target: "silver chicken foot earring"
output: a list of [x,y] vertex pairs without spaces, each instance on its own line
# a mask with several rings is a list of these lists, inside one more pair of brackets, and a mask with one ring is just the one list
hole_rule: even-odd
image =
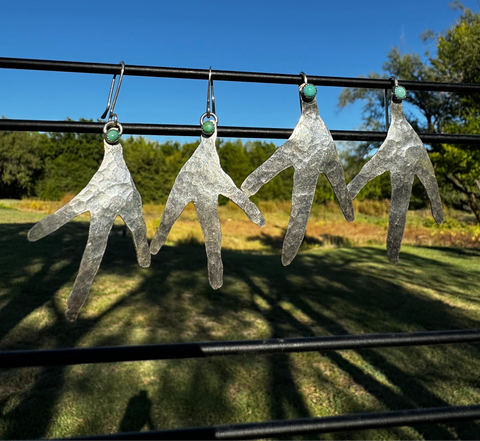
[[[210,67],[207,94],[207,109],[200,119],[200,124],[202,129],[201,142],[193,154],[180,171],[168,198],[161,222],[151,243],[151,253],[156,255],[164,244],[173,225],[184,209],[187,204],[193,201],[198,218],[204,235],[208,266],[209,281],[212,288],[217,289],[223,285],[223,265],[221,257],[221,239],[222,235],[217,208],[218,198],[220,194],[230,199],[242,209],[253,222],[261,226],[265,225],[265,219],[256,206],[241,190],[236,187],[233,181],[222,169],[216,147],[217,129],[218,119],[215,113],[215,106],[213,84]],[[212,112],[209,106],[212,102]],[[205,121],[206,117],[213,119]]]
[[75,321],[79,311],[88,296],[94,278],[98,270],[106,248],[108,237],[115,219],[119,215],[132,232],[137,254],[138,263],[143,267],[149,267],[151,258],[146,235],[146,225],[143,217],[141,198],[136,188],[123,156],[123,150],[119,140],[124,130],[118,120],[117,115],[113,112],[121,85],[125,64],[121,62],[121,72],[113,102],[112,97],[116,75],[114,75],[110,90],[107,108],[102,118],[106,116],[109,110],[109,119],[103,128],[105,154],[100,167],[87,185],[74,199],[54,213],[46,217],[36,224],[28,233],[28,240],[36,241],[53,232],[75,217],[87,211],[91,214],[90,226],[88,240],[74,285],[71,293],[67,300],[66,317],[69,321]]
[[346,186],[343,169],[336,147],[331,134],[320,117],[316,100],[316,87],[308,82],[306,75],[302,72],[303,83],[299,87],[301,117],[290,138],[266,161],[246,178],[241,187],[248,197],[255,194],[265,184],[278,174],[289,167],[294,166],[294,176],[291,213],[282,251],[282,262],[285,266],[291,263],[296,255],[304,237],[308,220],[314,197],[316,185],[320,173],[324,173],[332,186],[344,215],[348,221],[353,221],[354,217],[352,202]]
[[387,256],[390,262],[394,264],[398,263],[401,245],[414,178],[415,174],[424,186],[431,203],[432,214],[435,220],[439,224],[443,222],[443,211],[437,182],[435,176],[434,169],[424,145],[415,131],[407,121],[403,111],[402,100],[406,98],[406,91],[404,87],[398,85],[398,80],[392,77],[394,84],[392,92],[391,113],[391,123],[385,140],[373,157],[366,163],[359,173],[348,185],[348,189],[353,199],[369,181],[389,170],[392,190],[387,241]]

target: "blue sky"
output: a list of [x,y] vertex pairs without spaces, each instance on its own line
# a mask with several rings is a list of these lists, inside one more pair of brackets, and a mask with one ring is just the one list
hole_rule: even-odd
[[[304,70],[307,75],[348,76],[368,75],[371,71],[379,72],[389,50],[396,45],[404,52],[423,52],[427,47],[419,37],[427,29],[444,32],[461,13],[450,8],[448,0],[407,0],[392,2],[385,0],[320,0],[308,2],[276,1],[177,1],[111,0],[107,2],[51,0],[35,1],[16,0],[2,3],[0,18],[0,56],[7,57],[115,63],[122,60],[128,64],[227,70],[258,71],[294,74]],[[16,119],[57,120],[86,118],[97,120],[104,110],[111,78],[106,75],[27,71],[0,69],[0,115]],[[116,107],[119,121],[167,124],[196,124],[205,109],[207,81],[132,77],[125,76]],[[224,82],[216,81],[215,88],[219,125],[293,128],[299,119],[298,93],[295,86]],[[339,111],[336,104],[341,88],[319,87],[317,99],[321,116],[331,130],[348,130],[360,126],[361,104]],[[480,8],[476,0],[466,0],[462,3],[477,12]],[[178,138],[182,142],[192,138]]]

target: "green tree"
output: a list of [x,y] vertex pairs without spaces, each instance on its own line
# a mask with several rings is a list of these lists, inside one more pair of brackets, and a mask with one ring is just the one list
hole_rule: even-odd
[[[243,144],[242,140],[239,139],[235,141],[229,141],[217,140],[217,148],[221,165],[223,169],[232,179],[237,187],[240,187],[242,182],[250,172],[250,162],[246,151]],[[227,203],[229,199],[221,195],[219,198],[219,204],[223,205]]]
[[41,153],[41,158],[44,163],[44,172],[36,187],[36,193],[41,199],[50,200],[59,200],[67,193],[75,194],[83,189],[100,166],[104,152],[103,136],[97,134],[51,133],[42,144]]
[[231,141],[223,142],[221,141],[218,150],[220,161],[223,169],[233,180],[238,188],[251,171],[251,164],[248,155],[248,153],[244,147],[242,140],[239,139],[233,142]]
[[[279,174],[261,188],[251,199],[255,201],[266,200],[279,200],[283,201],[291,199],[291,195],[293,184],[293,168],[290,167]],[[249,174],[266,161],[275,151],[277,147],[272,143],[261,141],[250,141],[245,144],[245,149],[249,158],[250,164]]]
[[[453,7],[462,10],[462,16],[443,34],[436,34],[431,31],[426,31],[422,38],[433,41],[436,49],[434,56],[427,51],[423,57],[416,53],[402,54],[398,48],[394,48],[387,54],[387,61],[382,65],[383,74],[371,73],[369,78],[388,78],[392,75],[403,80],[480,83],[480,15],[463,6],[457,1]],[[478,94],[469,96],[452,93],[410,90],[406,100],[413,112],[407,113],[410,122],[417,131],[480,134],[480,128],[476,122],[480,115],[480,98]],[[479,158],[477,147],[431,144],[430,151],[445,202],[460,207],[466,207],[475,214],[477,220],[480,224],[480,192],[478,168]],[[340,95],[339,106],[344,107],[359,100],[365,100],[362,128],[372,130],[384,129],[383,114],[384,99],[382,90],[344,89]],[[360,143],[352,153],[350,164],[355,166],[379,146],[378,143]],[[418,184],[414,188],[414,195],[426,197]]]
[[[439,149],[431,154],[432,161],[435,163],[437,173],[441,173],[444,178],[444,196],[451,205],[462,208],[462,204],[468,204],[469,209],[475,214],[477,220],[480,224],[480,151],[477,147],[471,149],[467,147],[460,148],[453,145],[442,145]],[[446,126],[446,131],[454,131],[457,133],[474,134],[480,134],[480,121],[476,118],[470,118],[460,124],[455,124],[453,126]],[[461,194],[460,198],[456,197],[456,193]],[[447,190],[454,189],[453,194]]]
[[41,144],[43,137],[37,133],[25,132],[0,132],[0,198],[20,198],[24,196],[30,196],[34,195],[36,182],[43,169],[43,163],[41,157]]
[[136,185],[142,197],[143,203],[165,203],[178,173],[188,157],[178,142],[167,142],[163,144],[140,137],[130,137],[122,141],[125,159]]

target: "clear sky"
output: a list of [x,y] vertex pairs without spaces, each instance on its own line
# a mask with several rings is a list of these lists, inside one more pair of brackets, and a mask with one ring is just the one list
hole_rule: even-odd
[[[396,2],[385,0],[320,0],[296,2],[280,0],[204,1],[179,1],[112,0],[105,2],[52,0],[2,1],[0,12],[0,56],[7,57],[94,62],[117,63],[122,60],[127,64],[226,70],[255,71],[294,74],[305,71],[307,75],[348,76],[368,75],[371,71],[379,72],[389,50],[396,45],[404,52],[424,52],[427,47],[419,35],[427,29],[439,32],[445,31],[461,13],[449,8],[449,0],[405,0]],[[105,108],[111,76],[101,75],[0,69],[0,115],[16,119],[60,120],[85,118],[97,120]],[[196,124],[205,107],[207,80],[184,80],[125,76],[116,107],[120,122],[171,124]],[[214,86],[220,125],[293,128],[299,119],[298,93],[295,86],[223,82],[217,81]],[[317,98],[321,115],[330,130],[348,130],[360,126],[360,105],[338,111],[337,104],[340,88],[319,87]],[[464,0],[462,4],[476,11],[480,10],[477,0]]]

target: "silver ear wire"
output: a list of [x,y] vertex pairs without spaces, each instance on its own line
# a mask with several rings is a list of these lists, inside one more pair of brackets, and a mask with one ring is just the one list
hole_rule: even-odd
[[207,95],[207,101],[206,114],[207,118],[210,118],[212,114],[216,115],[215,103],[214,90],[212,75],[212,69],[210,65],[208,82]]
[[125,64],[122,60],[120,63],[121,69],[120,76],[112,103],[112,97],[115,84],[116,76],[118,74],[114,74],[111,85],[106,109],[100,118],[104,119],[109,112],[109,118],[108,116],[109,121],[117,122],[117,116],[114,112],[114,110],[122,82],[123,77],[125,68]]
[[306,75],[303,71],[299,73],[301,74],[300,75],[302,76],[303,84],[306,84],[304,85],[308,84],[308,80]]
[[389,110],[388,93],[389,89],[385,89],[384,92],[384,102],[385,122],[385,128],[386,132],[388,132],[390,124],[389,123]]
[[215,121],[215,127],[218,123],[218,118],[216,115],[215,103],[214,90],[212,75],[212,69],[210,66],[208,81],[207,94],[207,98],[206,111],[200,118],[200,125],[201,125],[205,135],[210,135],[214,132],[211,126],[207,132],[204,127],[205,118],[213,118]]
[[393,87],[397,87],[398,85],[398,79],[394,76],[390,76],[389,79],[393,81],[394,85]]

